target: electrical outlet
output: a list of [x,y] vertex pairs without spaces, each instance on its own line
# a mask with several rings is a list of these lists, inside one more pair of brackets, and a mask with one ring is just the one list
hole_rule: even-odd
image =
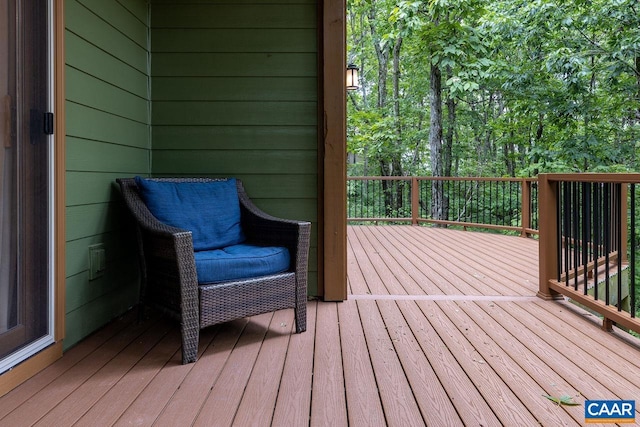
[[106,259],[105,248],[103,242],[98,244],[91,245],[88,247],[89,253],[89,280],[93,280],[98,278],[104,275],[106,268]]

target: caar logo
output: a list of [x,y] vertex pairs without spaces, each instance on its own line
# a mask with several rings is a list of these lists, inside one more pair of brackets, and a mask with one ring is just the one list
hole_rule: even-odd
[[587,400],[585,403],[585,423],[635,423],[635,400]]

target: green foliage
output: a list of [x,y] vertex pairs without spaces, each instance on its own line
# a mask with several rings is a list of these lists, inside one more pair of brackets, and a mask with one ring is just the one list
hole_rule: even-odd
[[[599,171],[638,171],[640,135],[640,5],[637,0],[602,0],[567,2],[556,0],[407,0],[396,3],[385,0],[348,0],[349,60],[361,66],[362,84],[360,90],[349,95],[348,126],[348,149],[369,166],[367,172],[378,175],[377,165],[399,161],[404,175],[430,174],[430,157],[444,154],[429,152],[430,86],[430,67],[439,67],[443,78],[443,135],[451,135],[451,175],[530,176],[540,172]],[[399,95],[394,98],[392,68],[381,69],[376,47],[389,58],[399,44]],[[382,95],[388,98],[386,103],[379,102]]]

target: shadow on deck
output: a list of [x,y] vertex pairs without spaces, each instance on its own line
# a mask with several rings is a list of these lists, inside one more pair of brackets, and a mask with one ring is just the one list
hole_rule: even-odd
[[[348,272],[349,300],[342,303],[309,302],[308,331],[300,335],[292,334],[293,310],[284,310],[206,329],[201,337],[200,359],[194,364],[180,366],[180,343],[178,327],[155,316],[137,324],[131,314],[110,324],[67,352],[61,360],[0,399],[0,425],[111,425],[296,426],[307,425],[330,426],[356,425],[371,426],[469,425],[548,426],[583,425],[585,399],[633,399],[640,394],[640,356],[638,342],[622,332],[607,333],[600,330],[595,317],[564,301],[544,301],[535,297],[537,290],[537,242],[532,239],[433,228],[404,226],[382,227],[353,226],[348,229]],[[559,406],[543,396],[569,396],[582,406]]]

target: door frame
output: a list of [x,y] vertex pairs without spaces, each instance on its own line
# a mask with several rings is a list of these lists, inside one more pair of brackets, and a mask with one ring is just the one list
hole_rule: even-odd
[[52,175],[54,180],[53,223],[53,244],[49,246],[53,252],[52,257],[54,276],[53,292],[54,320],[54,343],[33,356],[20,363],[0,376],[0,396],[4,395],[18,385],[45,368],[62,356],[64,332],[65,306],[65,164],[65,118],[64,109],[65,103],[64,80],[64,0],[52,0],[52,14],[53,28],[51,32],[53,38],[49,44],[50,53],[49,57],[53,62],[53,77],[51,81],[53,85],[54,127],[54,150],[53,157],[54,169]]

